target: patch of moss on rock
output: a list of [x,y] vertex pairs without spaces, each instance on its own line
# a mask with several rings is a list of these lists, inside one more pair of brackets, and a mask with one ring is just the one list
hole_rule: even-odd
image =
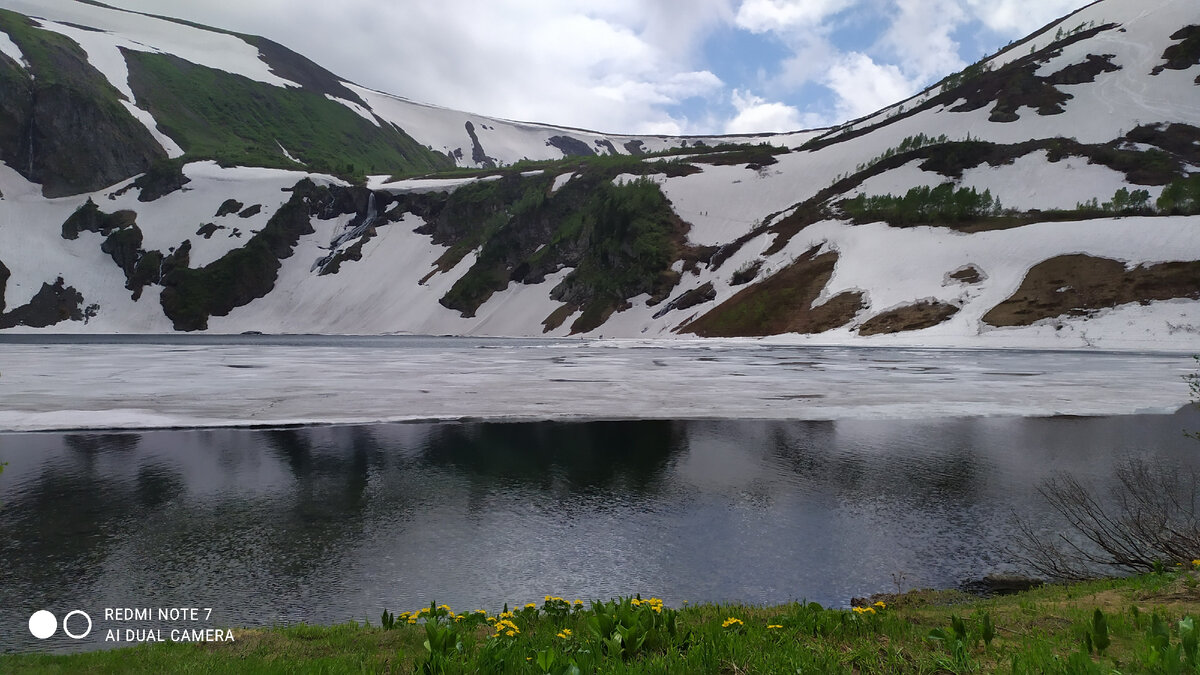
[[958,313],[959,307],[950,304],[931,301],[923,301],[892,309],[881,313],[862,323],[857,330],[859,334],[865,336],[903,332],[928,328],[942,323]]
[[814,247],[799,257],[792,264],[758,283],[742,290],[712,310],[681,328],[680,332],[706,337],[764,336],[786,333],[819,333],[848,324],[863,307],[862,294],[858,292],[841,293],[815,308],[812,303],[818,298],[832,276],[838,256],[835,252],[819,253],[820,247]]
[[1200,262],[1176,262],[1137,266],[1129,270],[1121,261],[1080,254],[1053,257],[1032,267],[1014,294],[983,316],[983,322],[993,326],[1025,326],[1040,320],[1061,316],[1086,316],[1100,310],[1135,302],[1143,303],[1178,298],[1200,299]]

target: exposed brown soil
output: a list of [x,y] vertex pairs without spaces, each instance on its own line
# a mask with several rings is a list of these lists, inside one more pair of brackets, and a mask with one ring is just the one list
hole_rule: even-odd
[[818,255],[819,247],[815,247],[798,258],[794,263],[759,283],[744,289],[711,311],[682,327],[679,331],[705,337],[762,336],[792,332],[801,333],[820,333],[849,323],[863,306],[862,294],[857,292],[841,293],[818,307],[811,307],[832,276],[838,255],[832,251]]
[[947,275],[951,279],[966,284],[977,284],[985,278],[981,270],[973,264],[969,264]]
[[1181,298],[1200,299],[1200,261],[1164,263],[1127,270],[1121,261],[1078,254],[1054,257],[1035,265],[1012,296],[989,311],[983,318],[984,322],[993,326],[1025,326],[1047,317],[1087,315],[1095,311],[1128,303]]
[[862,324],[858,329],[859,334],[865,336],[884,334],[923,329],[937,325],[947,320],[958,312],[960,308],[949,304],[927,301],[923,301],[882,312]]
[[543,320],[543,333],[547,333],[558,328],[571,315],[578,310],[578,307],[570,304],[563,304],[555,310]]

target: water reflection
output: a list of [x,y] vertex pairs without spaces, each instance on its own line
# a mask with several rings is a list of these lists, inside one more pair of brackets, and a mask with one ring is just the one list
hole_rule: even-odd
[[1048,523],[1049,515],[1036,512],[1036,484],[1062,468],[1090,479],[1107,479],[1114,464],[1132,454],[1151,454],[1194,468],[1200,463],[1182,429],[1200,427],[1195,412],[1180,415],[1076,419],[984,418],[873,422],[625,422],[494,424],[408,424],[256,430],[161,431],[136,434],[0,434],[0,461],[9,461],[0,489],[0,649],[78,648],[62,641],[35,644],[23,625],[36,608],[101,610],[107,606],[212,605],[222,626],[297,621],[332,622],[377,615],[381,608],[408,609],[435,600],[463,608],[529,601],[547,592],[587,598],[634,592],[659,594],[670,602],[714,600],[773,602],[804,598],[839,605],[853,595],[891,589],[894,575],[908,585],[946,586],[1012,565],[1006,548],[1014,510]]

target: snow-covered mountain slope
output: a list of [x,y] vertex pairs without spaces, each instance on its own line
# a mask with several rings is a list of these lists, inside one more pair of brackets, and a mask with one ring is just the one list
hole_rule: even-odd
[[[129,116],[92,145],[101,149],[136,136],[137,156],[104,155],[64,181],[47,150],[79,130],[57,125],[53,111],[0,102],[0,329],[153,333],[174,330],[645,337],[744,336],[823,343],[1195,349],[1200,336],[1200,8],[1189,0],[1100,0],[907,101],[834,129],[740,138],[634,137],[507,121],[429,106],[359,87],[268,41],[67,0],[0,0],[0,42],[0,88],[36,99],[52,96],[59,79],[85,84],[92,110]],[[272,100],[268,124],[209,109],[188,92],[219,87],[233,103]]]

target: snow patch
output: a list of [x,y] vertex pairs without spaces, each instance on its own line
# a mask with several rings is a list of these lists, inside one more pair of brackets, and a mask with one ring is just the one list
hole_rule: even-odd
[[368,110],[358,103],[334,96],[327,93],[325,95],[327,99],[345,106],[374,125],[378,127],[380,126],[378,119]]
[[556,192],[575,176],[575,172],[569,172],[556,176],[551,187],[551,193]]
[[0,54],[4,54],[12,59],[19,65],[28,70],[30,66],[19,48],[7,33],[0,31]]

